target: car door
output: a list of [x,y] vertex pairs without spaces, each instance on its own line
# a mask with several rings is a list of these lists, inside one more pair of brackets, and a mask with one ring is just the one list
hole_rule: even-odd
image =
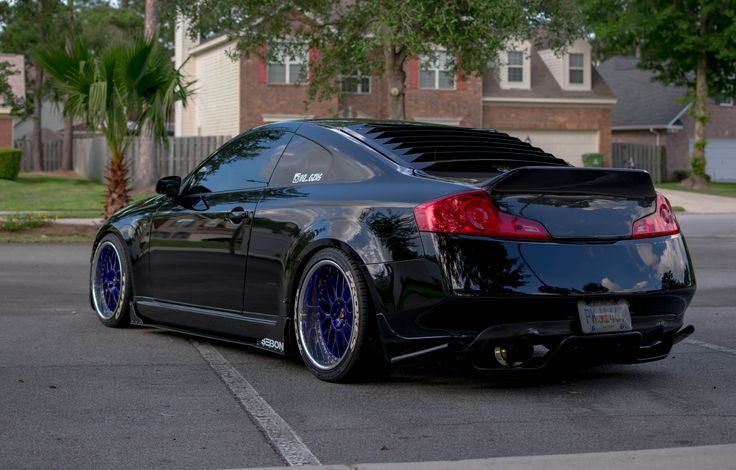
[[151,236],[150,273],[156,309],[149,309],[149,315],[160,315],[154,321],[198,328],[193,316],[241,314],[248,245],[253,217],[257,203],[278,159],[293,135],[285,130],[273,129],[251,131],[228,143],[206,160],[184,180],[180,195],[166,198],[154,215]]

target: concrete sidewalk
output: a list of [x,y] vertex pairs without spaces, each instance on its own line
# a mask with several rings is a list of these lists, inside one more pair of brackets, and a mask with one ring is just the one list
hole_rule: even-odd
[[99,218],[60,218],[55,220],[55,223],[61,224],[78,225],[82,225],[101,226],[105,219]]
[[703,194],[684,191],[657,188],[657,191],[665,195],[669,200],[672,206],[679,206],[684,208],[687,213],[708,213],[712,214],[719,213],[736,213],[736,198],[727,197]]
[[[73,225],[84,225],[101,226],[105,219],[101,218],[57,218],[53,223]],[[50,216],[54,216],[54,211],[0,211],[0,218],[16,214],[37,214],[42,213]]]
[[[723,445],[611,452],[539,456],[509,457],[458,461],[416,462],[406,463],[386,463],[343,465],[305,466],[299,468],[307,470],[472,470],[586,470],[598,468],[605,469],[637,470],[641,469],[656,470],[723,470],[736,468],[736,444]],[[271,470],[292,468],[294,467],[273,467]]]

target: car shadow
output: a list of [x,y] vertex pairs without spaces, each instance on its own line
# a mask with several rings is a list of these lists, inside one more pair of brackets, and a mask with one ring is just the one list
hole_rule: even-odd
[[[529,389],[572,385],[593,384],[603,382],[629,383],[634,384],[642,380],[643,375],[649,378],[671,379],[669,370],[631,365],[610,364],[600,365],[568,364],[530,370],[517,368],[485,370],[474,367],[471,361],[466,358],[458,356],[440,356],[414,364],[394,367],[389,374],[374,374],[352,381],[352,385],[367,385],[380,388],[390,388],[408,386],[452,387],[456,386],[489,390],[496,389]],[[277,366],[279,370],[286,374],[306,374],[306,369],[299,354],[278,355],[256,347],[225,341],[199,337],[174,331],[150,328],[151,334],[167,336],[189,341],[193,340],[211,343],[226,352],[233,363],[257,361],[266,363],[270,366]],[[232,354],[244,356],[242,361],[232,359]]]

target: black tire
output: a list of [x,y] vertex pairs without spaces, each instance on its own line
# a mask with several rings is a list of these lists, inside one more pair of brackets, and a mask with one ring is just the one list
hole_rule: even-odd
[[294,316],[295,334],[299,351],[306,366],[319,379],[331,382],[342,382],[384,375],[388,369],[383,359],[375,331],[375,315],[371,306],[368,288],[357,263],[340,249],[328,248],[316,253],[307,263],[300,279],[294,302]]
[[[94,252],[90,273],[90,293],[93,307],[99,320],[108,327],[127,327],[130,323],[130,307],[132,282],[129,258],[126,248],[118,236],[109,233],[101,239]],[[119,268],[119,275],[115,275],[113,266],[115,262]],[[117,299],[114,294],[116,289],[118,293]]]

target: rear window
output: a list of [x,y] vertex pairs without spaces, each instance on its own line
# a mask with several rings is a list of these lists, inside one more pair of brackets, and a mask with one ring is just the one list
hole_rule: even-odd
[[472,181],[479,181],[522,166],[567,166],[566,162],[540,149],[507,134],[491,130],[405,123],[367,123],[350,126],[351,130],[360,134],[366,142],[384,153],[400,165],[423,171],[436,176]]

